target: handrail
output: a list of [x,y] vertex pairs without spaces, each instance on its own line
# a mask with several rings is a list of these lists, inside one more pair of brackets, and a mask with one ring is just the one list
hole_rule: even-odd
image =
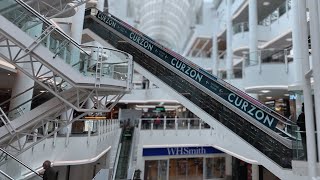
[[115,180],[116,176],[118,163],[121,149],[122,143],[119,143],[119,145],[117,151],[116,158],[116,162],[114,164],[113,172],[112,176],[112,180]]
[[112,51],[118,52],[126,55],[128,57],[126,58],[130,58],[132,56],[128,53],[117,49],[105,47],[99,47],[91,45],[80,45],[81,48],[99,48],[106,49]]
[[[35,10],[21,0],[14,0],[18,3],[31,13],[41,20],[41,21],[47,25],[52,25],[56,27],[56,25],[52,23],[47,19]],[[65,33],[58,28],[54,29],[67,40],[71,42],[74,45],[85,53],[89,56],[89,54],[84,51],[79,44],[70,37]]]
[[32,172],[38,176],[42,178],[38,173],[25,164],[18,159],[16,158],[6,151],[4,149],[0,148],[0,152],[1,150],[3,152],[11,158],[13,159],[20,164],[24,166],[24,167],[28,169]]
[[[249,101],[262,110],[268,114],[276,117],[278,121],[280,121],[285,124],[290,125],[296,125],[296,123],[292,121],[291,121],[282,115],[271,109],[263,104],[259,101],[252,97],[244,93],[240,90],[237,88],[214,75],[208,73],[199,66],[195,64],[188,60],[184,57],[171,50],[166,48],[162,45],[157,42],[154,41],[141,32],[133,28],[133,27],[119,19],[113,15],[109,13],[107,13],[107,15],[114,19],[119,23],[127,28],[131,30],[135,33],[141,36],[147,40],[152,44],[157,47],[174,57],[178,59],[188,66],[192,67],[197,70],[202,72],[202,76],[203,75],[230,91],[236,94],[242,98]],[[95,10],[98,12],[100,12],[99,10],[95,8],[90,8]],[[102,12],[101,12],[101,13],[106,14]]]
[[0,169],[0,174],[4,175],[5,177],[11,180],[15,180],[7,174],[1,170]]

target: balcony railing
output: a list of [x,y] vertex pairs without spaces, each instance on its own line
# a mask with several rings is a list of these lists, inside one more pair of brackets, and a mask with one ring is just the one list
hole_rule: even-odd
[[291,1],[293,0],[286,0],[285,2],[281,4],[278,8],[269,15],[262,20],[257,23],[260,25],[265,26],[269,26],[274,22],[276,21],[283,15],[291,9]]
[[280,50],[274,49],[262,49],[264,50],[259,50],[255,52],[251,52],[245,56],[245,62],[244,66],[246,67],[251,66],[260,66],[260,70],[263,63],[264,64],[276,64],[276,63],[280,64],[284,64],[287,73],[288,69],[288,62],[292,61],[292,60],[289,55],[290,54],[290,50],[288,49],[278,49]]
[[244,32],[248,32],[249,30],[249,26],[248,22],[243,22],[235,24],[233,26],[233,34],[243,33]]

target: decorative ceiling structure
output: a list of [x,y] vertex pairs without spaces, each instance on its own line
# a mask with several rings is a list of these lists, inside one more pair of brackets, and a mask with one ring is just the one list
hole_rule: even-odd
[[189,35],[192,30],[192,28],[195,24],[196,17],[196,13],[199,11],[202,4],[202,0],[131,0],[131,3],[133,3],[134,12],[134,16],[137,23],[137,28],[149,36],[163,45],[178,52],[182,50],[184,44]]

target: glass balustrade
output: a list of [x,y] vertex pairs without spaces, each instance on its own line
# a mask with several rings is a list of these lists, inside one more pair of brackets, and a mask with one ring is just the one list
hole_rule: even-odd
[[42,178],[36,171],[32,169],[22,162],[13,156],[8,152],[5,150],[1,148],[0,149],[1,156],[0,163],[0,171],[5,173],[13,179],[28,179],[32,177],[32,179],[42,179]]
[[91,76],[101,72],[101,77],[112,78],[119,80],[127,80],[128,74],[128,65],[130,57],[127,53],[117,50],[102,48],[102,50],[97,57],[102,57],[102,67],[98,66],[99,72],[95,68],[97,63],[97,59],[91,59],[92,57],[88,48],[97,48],[86,46],[84,50],[74,41],[51,22],[43,17],[34,10],[26,5],[18,1],[8,0],[3,0],[1,3],[0,14],[25,32],[36,41],[37,39],[41,39],[40,43],[47,48],[53,53],[53,59],[58,57],[75,69],[81,74],[85,76]]
[[284,49],[262,49],[264,50],[259,50],[255,52],[251,52],[246,55],[245,58],[245,66],[253,66],[261,64],[276,64],[274,63],[284,64],[289,62],[292,61],[292,57],[291,59],[289,55],[290,50]]
[[87,53],[91,55],[91,57],[88,62],[87,74],[93,76],[96,74],[98,69],[100,68],[101,72],[101,76],[111,78],[118,80],[126,81],[127,80],[129,75],[128,72],[133,70],[129,70],[130,66],[129,68],[130,59],[133,58],[128,54],[122,51],[114,49],[100,47],[88,46],[81,46]]
[[140,118],[141,126],[141,130],[151,130],[149,129],[158,130],[165,130],[163,129],[170,130],[176,129],[178,130],[197,129],[209,129],[210,127],[207,123],[198,118],[162,118],[156,119],[158,118],[142,118],[141,120]]
[[284,2],[274,11],[269,15],[260,21],[259,20],[258,24],[263,26],[267,26],[271,25],[271,24],[279,19],[279,18],[290,10],[291,10],[291,0],[287,0]]
[[248,22],[240,22],[242,23],[238,23],[234,25],[233,26],[233,34],[244,33],[242,32],[247,32],[249,31],[249,27]]

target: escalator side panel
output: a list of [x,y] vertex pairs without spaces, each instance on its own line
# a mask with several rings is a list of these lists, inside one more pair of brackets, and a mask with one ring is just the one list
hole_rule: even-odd
[[243,118],[201,90],[194,84],[187,81],[160,63],[154,60],[143,52],[115,34],[91,18],[85,18],[85,28],[88,28],[107,41],[118,49],[131,53],[134,57],[134,61],[153,74],[173,89],[183,95],[194,104],[202,109],[224,125],[258,150],[264,154],[282,167],[285,168],[291,168],[292,151],[272,137]]

